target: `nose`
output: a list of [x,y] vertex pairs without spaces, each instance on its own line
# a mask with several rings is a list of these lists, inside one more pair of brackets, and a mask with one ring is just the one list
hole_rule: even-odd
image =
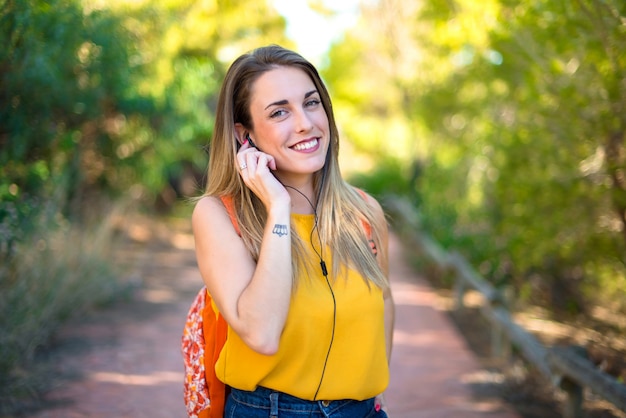
[[296,132],[307,132],[313,128],[313,123],[311,117],[305,109],[301,108],[296,114]]

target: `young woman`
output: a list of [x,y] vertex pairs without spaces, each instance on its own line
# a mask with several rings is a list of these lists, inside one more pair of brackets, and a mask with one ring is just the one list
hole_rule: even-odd
[[389,381],[388,361],[391,350],[394,309],[387,277],[387,224],[378,201],[343,181],[338,164],[339,140],[330,98],[316,68],[298,54],[278,46],[267,46],[239,57],[228,70],[220,94],[210,152],[207,190],[196,205],[192,218],[199,269],[213,302],[212,306],[228,322],[228,338],[214,367],[218,378],[231,388],[225,406],[225,417],[387,417],[382,394]]

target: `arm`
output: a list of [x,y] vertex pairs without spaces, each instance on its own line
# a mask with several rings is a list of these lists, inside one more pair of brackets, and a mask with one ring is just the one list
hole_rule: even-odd
[[290,304],[292,287],[291,242],[290,234],[276,233],[275,225],[283,226],[282,230],[289,231],[291,200],[286,190],[269,171],[276,168],[273,158],[246,144],[241,147],[236,164],[241,165],[246,162],[248,168],[240,172],[245,183],[263,202],[268,214],[258,261],[255,262],[231,222],[227,212],[220,199],[210,196],[204,197],[197,203],[192,216],[192,224],[196,247],[196,256],[203,281],[221,313],[230,326],[250,348],[262,354],[270,355],[275,353],[285,324]]
[[292,282],[291,271],[291,240],[289,235],[280,236],[272,232],[275,224],[285,225],[289,228],[289,209],[285,208],[270,213],[264,232],[263,241],[258,263],[255,263],[233,226],[224,207],[219,199],[212,197],[204,197],[197,203],[192,216],[192,223],[196,247],[196,255],[200,272],[207,288],[222,315],[228,323],[250,348],[263,354],[272,354],[278,349],[278,343],[286,318],[290,302]]

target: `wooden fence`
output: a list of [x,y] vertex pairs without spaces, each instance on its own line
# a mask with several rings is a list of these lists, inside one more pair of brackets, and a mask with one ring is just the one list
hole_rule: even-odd
[[506,307],[506,302],[502,293],[477,273],[460,254],[446,252],[422,231],[418,216],[411,204],[404,200],[396,197],[385,199],[384,204],[386,209],[395,221],[401,226],[404,238],[410,240],[412,245],[422,258],[426,259],[431,266],[442,273],[451,274],[455,283],[455,306],[458,310],[463,308],[464,295],[469,288],[474,289],[481,294],[484,302],[481,311],[491,324],[492,346],[492,354],[500,356],[514,347],[551,383],[565,392],[566,398],[563,407],[563,418],[583,418],[584,389],[586,388],[608,401],[621,411],[626,412],[626,387],[611,376],[599,370],[586,358],[584,349],[580,347],[546,347],[533,335],[515,322]]

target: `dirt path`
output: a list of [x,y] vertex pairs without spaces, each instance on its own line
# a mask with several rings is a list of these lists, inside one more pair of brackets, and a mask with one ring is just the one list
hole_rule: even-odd
[[[192,236],[188,233],[174,233],[166,230],[156,234],[170,239],[171,245],[149,245],[137,261],[136,273],[142,282],[132,302],[118,304],[113,308],[77,321],[60,335],[57,363],[60,378],[58,386],[49,395],[50,407],[32,416],[36,418],[115,417],[182,418],[186,416],[182,400],[182,360],[179,347],[184,318],[190,303],[201,284],[195,261]],[[392,236],[391,245],[393,291],[397,304],[397,324],[392,369],[392,380],[387,396],[392,418],[425,418],[464,417],[516,418],[498,399],[473,399],[471,387],[480,373],[478,364],[444,313],[437,309],[437,297],[425,282],[418,280],[403,260],[400,243]],[[151,234],[139,229],[137,234],[150,238]]]
[[518,418],[516,414],[493,393],[484,392],[477,396],[478,388],[489,382],[492,378],[480,365],[442,308],[444,304],[442,300],[424,279],[420,278],[408,265],[401,244],[393,235],[390,240],[390,277],[396,308],[396,322],[391,367],[391,380],[386,397],[390,405],[391,418]]
[[141,282],[131,302],[126,302],[81,319],[65,329],[59,337],[58,364],[60,378],[57,388],[50,393],[51,408],[36,414],[35,418],[113,417],[118,418],[129,417],[173,418],[186,416],[182,398],[182,358],[180,352],[180,339],[186,313],[193,298],[201,285],[193,250],[193,238],[187,233],[175,233],[170,236],[172,246],[158,240],[166,231],[150,232],[143,227],[132,231],[141,240],[157,239],[156,243],[147,245],[143,251],[133,252],[135,260],[134,279]]

